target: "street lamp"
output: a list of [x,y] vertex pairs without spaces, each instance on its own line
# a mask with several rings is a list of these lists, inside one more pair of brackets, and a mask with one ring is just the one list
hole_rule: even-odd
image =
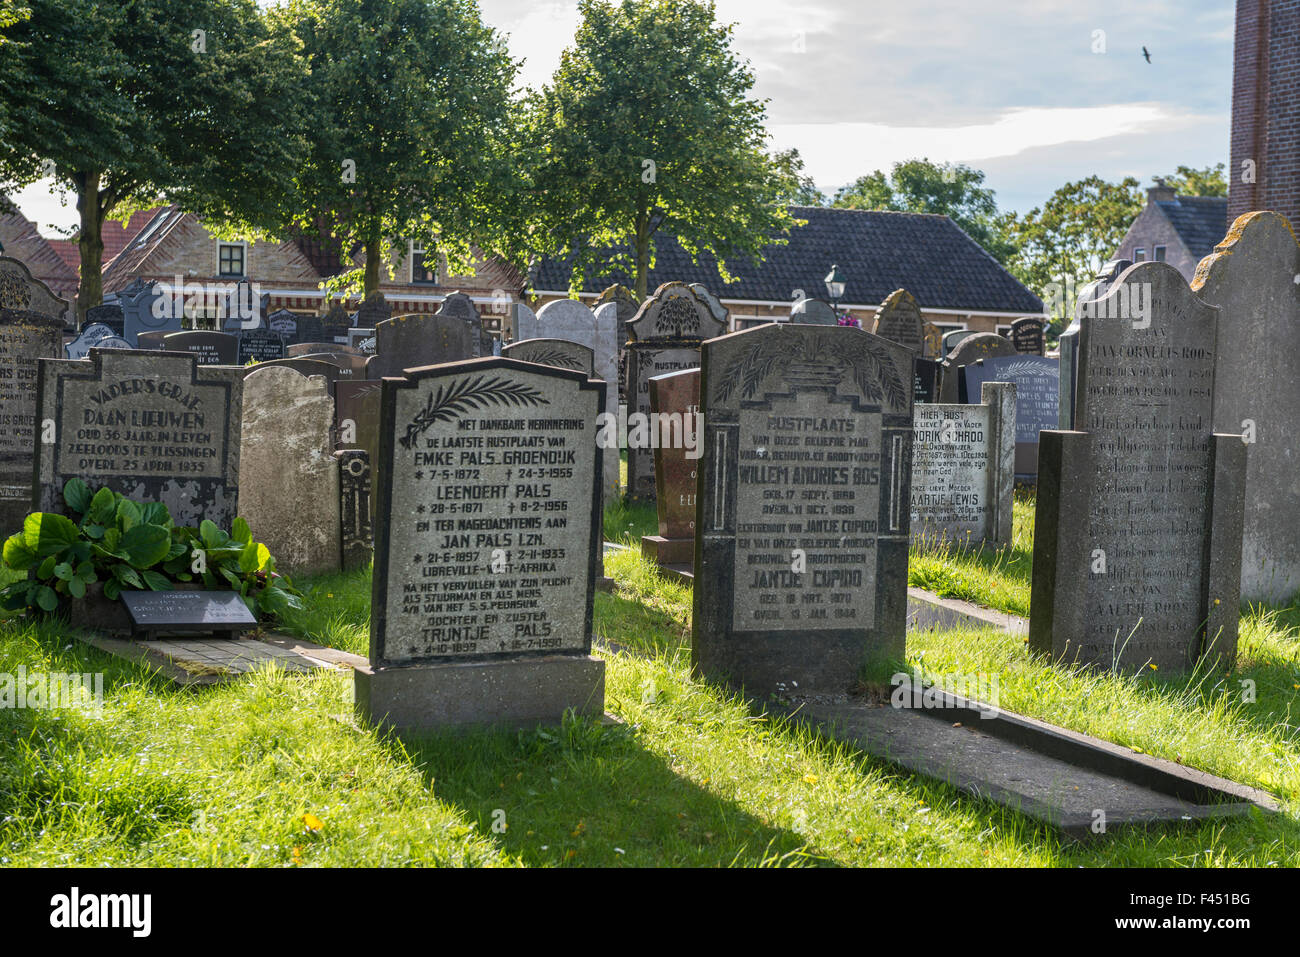
[[846,285],[846,281],[839,269],[838,265],[833,265],[824,280],[829,296],[832,300],[834,309],[838,315],[838,301],[843,295]]

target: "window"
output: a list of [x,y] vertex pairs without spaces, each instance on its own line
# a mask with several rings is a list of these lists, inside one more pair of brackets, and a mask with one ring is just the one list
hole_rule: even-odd
[[1162,262],[1166,261],[1166,253],[1167,247],[1163,245],[1157,245],[1153,247],[1153,261]]
[[245,268],[246,248],[244,244],[231,244],[221,243],[218,248],[218,275],[224,277],[241,277],[245,275]]
[[432,261],[426,267],[425,260],[425,250],[411,244],[411,280],[412,284],[436,285],[438,281],[437,276],[437,265],[436,258],[430,257]]
[[1146,260],[1146,252],[1144,247],[1135,247],[1133,255],[1133,262],[1142,262]]
[[1009,338],[1011,333],[1011,324],[1004,325],[1000,324],[995,327],[995,333],[998,335]]

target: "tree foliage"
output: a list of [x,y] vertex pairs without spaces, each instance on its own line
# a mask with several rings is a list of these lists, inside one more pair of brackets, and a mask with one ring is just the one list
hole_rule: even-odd
[[637,296],[645,297],[657,230],[673,236],[694,257],[706,252],[717,258],[723,280],[730,280],[727,260],[758,259],[760,251],[794,223],[782,201],[791,195],[790,158],[775,159],[766,153],[765,104],[750,97],[755,77],[731,49],[732,27],[717,24],[713,4],[699,0],[579,0],[581,22],[573,47],[565,51],[551,83],[530,97],[524,146],[533,217],[528,243],[533,254],[573,255],[572,285],[580,287],[587,271],[615,266],[634,277]]
[[772,159],[779,173],[786,180],[776,201],[785,205],[812,207],[827,206],[827,197],[816,185],[812,177],[804,172],[804,164],[798,149],[792,148],[774,153]]
[[1178,166],[1174,174],[1163,177],[1165,184],[1173,188],[1181,195],[1211,197],[1226,197],[1228,193],[1228,184],[1226,179],[1224,163],[1219,163],[1211,167],[1194,168],[1183,165]]
[[135,209],[169,201],[201,216],[212,229],[226,233],[276,229],[293,206],[290,188],[301,151],[304,123],[299,106],[300,64],[289,36],[271,27],[252,0],[23,0],[31,15],[5,30],[6,50],[0,61],[0,100],[8,104],[7,134],[0,142],[0,188],[18,189],[46,175],[77,194],[82,283],[77,298],[78,317],[102,300],[102,224],[107,217],[125,217]]
[[477,251],[501,252],[514,204],[515,182],[511,168],[510,90],[517,65],[509,58],[500,35],[482,23],[474,0],[297,0],[282,13],[301,41],[309,69],[309,100],[315,126],[311,149],[298,179],[302,200],[298,224],[309,232],[329,231],[346,250],[359,244],[366,250],[364,272],[343,277],[345,287],[362,280],[366,294],[374,290],[389,262],[406,255],[408,241],[445,255],[454,271],[469,270]]

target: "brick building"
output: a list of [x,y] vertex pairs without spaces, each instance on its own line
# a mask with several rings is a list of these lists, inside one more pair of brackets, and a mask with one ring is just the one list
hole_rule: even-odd
[[1165,261],[1176,268],[1190,282],[1201,259],[1210,254],[1226,234],[1228,225],[1228,199],[1220,197],[1179,196],[1174,189],[1157,180],[1157,185],[1149,189],[1146,205],[1133,222],[1112,259]]
[[1228,210],[1229,223],[1243,213],[1258,210],[1274,210],[1294,222],[1300,221],[1300,0],[1238,0],[1236,8]]

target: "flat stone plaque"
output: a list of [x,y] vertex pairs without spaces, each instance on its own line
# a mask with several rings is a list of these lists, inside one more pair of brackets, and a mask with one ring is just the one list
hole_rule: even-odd
[[209,632],[237,633],[257,628],[257,621],[239,594],[233,591],[174,591],[123,591],[121,597],[131,619],[133,628],[136,633]]

